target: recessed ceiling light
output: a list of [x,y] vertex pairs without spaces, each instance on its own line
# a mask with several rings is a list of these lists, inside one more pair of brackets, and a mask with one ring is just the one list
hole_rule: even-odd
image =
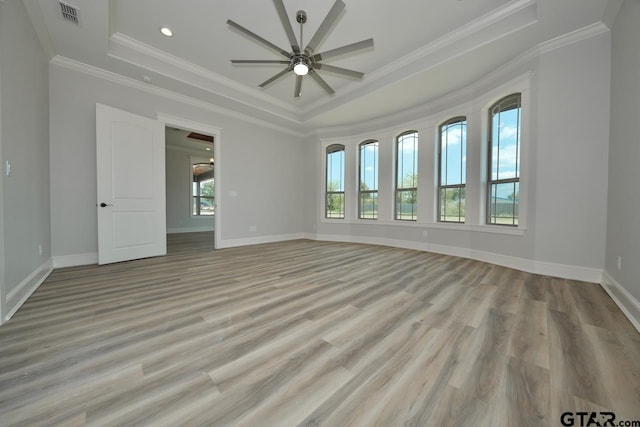
[[164,36],[168,37],[172,37],[173,35],[173,33],[171,29],[167,27],[163,27],[159,29],[161,30],[160,31]]

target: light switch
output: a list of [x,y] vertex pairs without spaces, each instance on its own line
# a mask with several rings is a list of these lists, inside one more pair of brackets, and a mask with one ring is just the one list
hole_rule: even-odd
[[10,176],[11,172],[11,164],[7,159],[5,162],[5,172],[6,176]]

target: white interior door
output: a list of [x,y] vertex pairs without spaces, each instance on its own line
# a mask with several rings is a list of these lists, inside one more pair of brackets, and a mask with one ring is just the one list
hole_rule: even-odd
[[97,103],[96,108],[97,174],[98,263],[103,264],[162,255],[166,255],[165,155],[165,133],[163,123]]

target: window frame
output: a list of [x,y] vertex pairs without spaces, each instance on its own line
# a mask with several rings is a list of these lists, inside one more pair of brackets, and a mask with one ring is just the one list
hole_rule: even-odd
[[442,134],[443,128],[454,124],[463,122],[466,130],[468,127],[468,121],[466,116],[461,115],[453,117],[441,123],[438,128],[438,169],[437,167],[438,184],[436,198],[437,196],[437,213],[436,222],[441,223],[464,224],[466,221],[466,214],[464,220],[460,220],[460,210],[461,204],[459,200],[459,210],[458,221],[446,220],[442,220],[442,199],[441,195],[443,188],[446,192],[447,189],[464,189],[466,194],[466,160],[463,160],[466,153],[467,146],[466,131],[465,134],[464,151],[461,147],[461,173],[464,171],[465,182],[460,184],[444,185],[442,183]]
[[[395,183],[394,188],[394,221],[406,221],[417,222],[417,217],[418,211],[417,206],[418,186],[418,157],[419,135],[418,130],[408,130],[396,136],[395,141],[395,162],[394,179]],[[402,138],[408,135],[411,135],[414,134],[417,141],[415,143],[415,167],[414,171],[416,176],[414,187],[399,187],[400,183],[398,181],[398,168],[400,163],[399,146]],[[407,192],[411,191],[415,192],[416,201],[415,204],[415,212],[412,219],[408,219],[398,217],[398,197],[401,192]]]
[[[346,164],[346,148],[344,144],[329,144],[325,149],[325,189],[324,212],[324,218],[330,220],[338,220],[345,219],[346,209],[346,200],[344,186],[345,186]],[[342,190],[337,191],[333,190],[329,190],[329,155],[341,151],[343,152],[342,171]],[[342,216],[329,216],[329,197],[335,195],[342,195]]]
[[[189,189],[190,195],[190,202],[191,204],[189,208],[190,216],[192,219],[203,218],[210,218],[215,216],[216,201],[215,194],[215,165],[212,165],[211,159],[207,159],[198,157],[190,157],[190,166],[189,170],[190,178],[190,185]],[[211,178],[214,183],[214,196],[200,196],[200,187],[198,183],[198,195],[193,195],[193,186],[194,182],[193,167],[199,164],[206,164],[210,165],[213,173]],[[194,201],[198,201],[203,198],[211,199],[213,207],[213,214],[200,214],[194,213]],[[196,206],[200,206],[198,202]]]
[[[379,141],[375,139],[369,139],[358,144],[358,192],[358,219],[367,220],[378,220],[379,184]],[[362,159],[362,151],[364,147],[375,143],[376,148],[375,169],[375,179],[377,184],[375,189],[362,191],[362,168],[363,164]],[[375,195],[376,205],[375,217],[363,217],[362,206],[362,198],[363,194]]]
[[[523,118],[522,105],[522,92],[514,92],[499,99],[491,105],[487,110],[488,127],[487,134],[487,164],[486,207],[485,220],[487,225],[505,227],[518,227],[521,225],[520,216],[520,209],[521,205],[518,197],[513,199],[512,218],[512,224],[504,223],[492,222],[491,218],[492,196],[492,186],[502,184],[517,184],[519,194],[520,192],[520,183],[522,171],[522,122]],[[516,176],[512,178],[499,179],[492,179],[493,146],[494,139],[493,130],[493,119],[496,114],[514,109],[513,107],[496,110],[506,104],[506,107],[515,102],[519,110],[518,117],[518,127],[516,151]],[[516,205],[519,213],[515,214]],[[498,170],[500,165],[497,164]],[[497,176],[499,178],[499,171]]]

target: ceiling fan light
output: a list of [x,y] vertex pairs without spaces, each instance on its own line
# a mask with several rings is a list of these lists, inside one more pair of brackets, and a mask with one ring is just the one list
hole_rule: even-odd
[[173,31],[168,27],[162,27],[161,29],[160,27],[160,31],[164,36],[168,37],[172,37],[173,35]]
[[293,69],[295,74],[301,76],[303,76],[307,74],[309,70],[309,68],[306,63],[305,64],[302,60],[295,64]]

